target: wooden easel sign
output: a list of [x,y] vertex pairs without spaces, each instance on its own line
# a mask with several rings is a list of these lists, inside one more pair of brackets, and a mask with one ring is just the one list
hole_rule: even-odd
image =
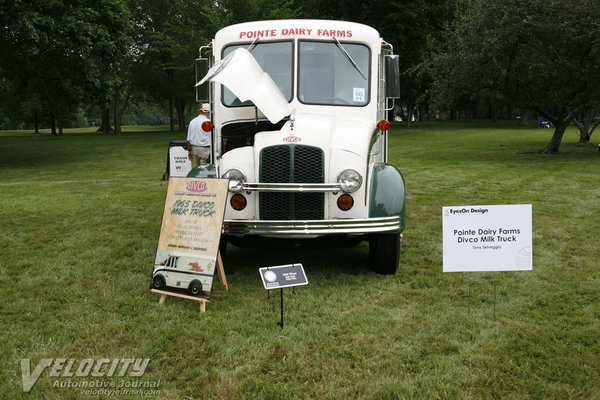
[[201,301],[201,310],[210,296],[212,290],[215,270],[220,266],[219,275],[222,284],[226,287],[226,283],[222,265],[218,252],[228,188],[228,179],[182,178],[174,177],[169,179],[161,228],[152,276],[151,289],[162,294],[161,304],[164,300],[166,294]]

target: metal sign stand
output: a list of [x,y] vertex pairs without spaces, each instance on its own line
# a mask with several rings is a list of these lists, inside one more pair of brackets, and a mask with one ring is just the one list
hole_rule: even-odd
[[[493,314],[494,320],[496,317],[496,302],[497,298],[496,291],[496,287],[498,282],[502,281],[502,279],[471,279],[465,280],[464,275],[464,271],[462,274],[462,282],[468,282],[468,290],[469,296],[468,303],[468,307],[469,317],[471,314],[471,287],[473,282],[492,282],[493,284],[494,291]],[[502,271],[500,271],[501,276],[502,278]]]
[[271,267],[264,267],[259,269],[259,271],[264,287],[267,291],[268,299],[270,299],[270,290],[280,288],[280,321],[276,324],[283,329],[284,323],[284,300],[283,289],[286,287],[292,287],[293,292],[295,295],[295,286],[304,285],[308,284],[308,282],[302,264],[289,264],[291,265],[286,265]]
[[284,318],[283,309],[284,311],[283,304],[283,288],[281,288],[280,291],[280,305],[281,317],[281,321],[277,323],[283,330],[284,322]]

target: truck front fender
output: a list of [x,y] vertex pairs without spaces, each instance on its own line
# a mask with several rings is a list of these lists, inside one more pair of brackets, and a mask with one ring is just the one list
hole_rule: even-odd
[[214,164],[202,164],[204,165],[199,165],[191,170],[188,174],[187,177],[210,178],[217,178],[216,169]]
[[404,230],[405,226],[405,205],[406,199],[404,178],[401,173],[395,166],[385,163],[377,163],[373,165],[369,186],[369,217],[374,218],[379,217],[400,216],[402,221],[400,232]]

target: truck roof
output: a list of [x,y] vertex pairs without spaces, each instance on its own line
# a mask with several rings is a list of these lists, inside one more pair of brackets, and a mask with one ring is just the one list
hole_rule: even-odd
[[293,38],[303,38],[323,40],[332,39],[334,35],[339,41],[352,41],[363,42],[373,46],[378,46],[381,41],[379,33],[373,27],[358,23],[345,21],[298,19],[296,20],[273,20],[249,22],[232,25],[221,29],[215,36],[215,45],[220,47],[223,43],[242,42],[252,41],[256,39],[263,40],[279,40]]

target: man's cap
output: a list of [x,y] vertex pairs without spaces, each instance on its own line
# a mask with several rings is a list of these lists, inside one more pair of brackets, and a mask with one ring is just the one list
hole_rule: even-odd
[[203,103],[201,106],[201,112],[210,112],[210,104],[207,103]]

